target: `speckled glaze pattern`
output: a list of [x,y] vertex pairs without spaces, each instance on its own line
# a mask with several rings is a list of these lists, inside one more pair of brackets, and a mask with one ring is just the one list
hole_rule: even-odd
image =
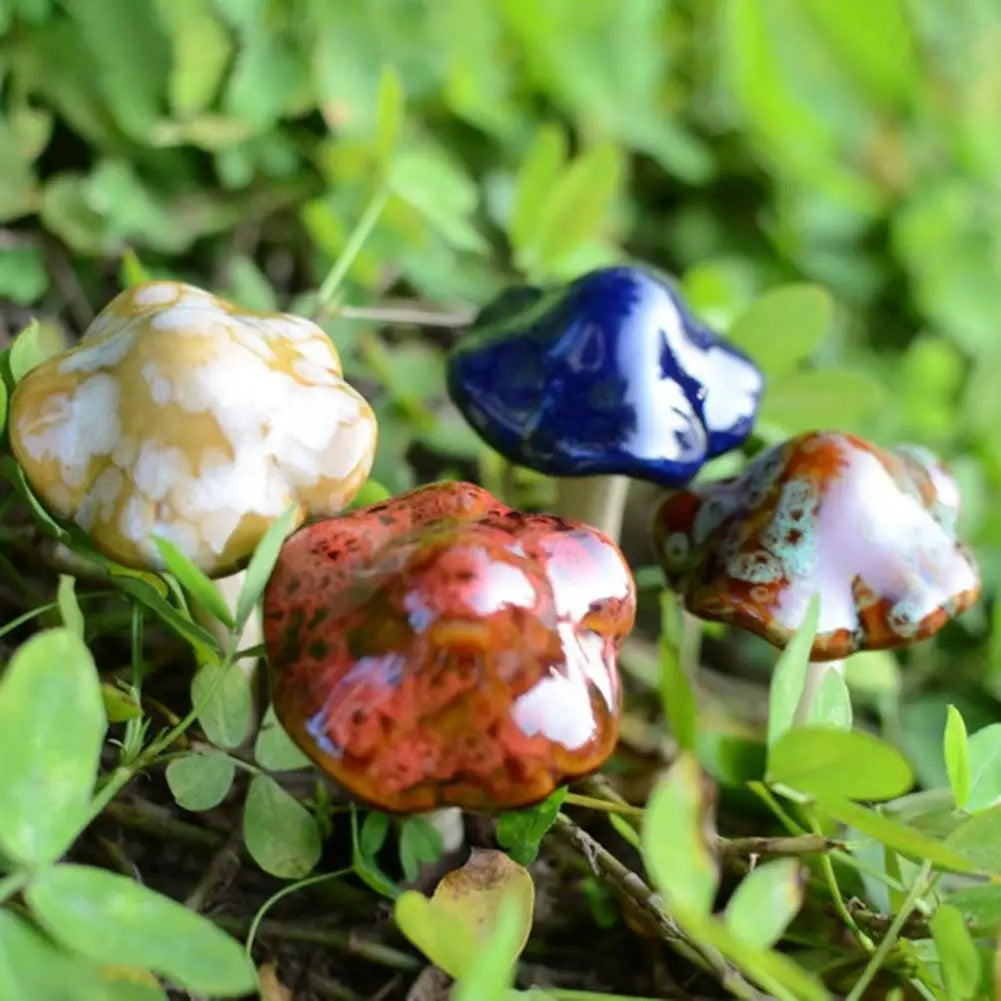
[[740,476],[675,492],[664,501],[653,521],[656,546],[670,584],[683,595],[688,610],[703,618],[726,622],[758,633],[782,647],[800,624],[812,594],[821,595],[820,624],[811,654],[814,660],[838,659],[859,650],[899,647],[930,636],[976,600],[980,589],[979,573],[971,553],[957,540],[958,489],[933,454],[915,445],[886,450],[841,432],[812,432],[798,436],[759,455]]
[[551,293],[530,287],[511,288],[487,306],[450,355],[448,369],[449,393],[475,429],[490,444],[513,461],[555,476],[620,474],[671,486],[688,482],[707,458],[739,446],[750,432],[763,386],[763,376],[750,360],[699,322],[665,282],[638,268],[621,266],[594,271]]
[[617,547],[590,526],[511,510],[474,484],[440,483],[302,529],[285,543],[265,593],[264,629],[277,715],[294,740],[317,764],[356,797],[388,811],[421,811],[445,804],[488,810],[515,807],[543,799],[560,783],[598,769],[612,751],[617,737],[621,694],[616,665],[618,647],[634,622],[635,592],[629,569]]
[[249,312],[194,286],[172,281],[152,281],[124,290],[94,319],[78,345],[34,368],[16,387],[10,407],[10,445],[34,490],[54,513],[77,524],[102,552],[125,565],[159,569],[163,563],[151,537],[163,535],[210,576],[225,575],[246,561],[271,523],[293,502],[299,506],[299,518],[329,516],[344,509],[364,483],[372,464],[377,436],[376,420],[367,402],[344,380],[337,351],[324,331],[311,321],[287,314]]

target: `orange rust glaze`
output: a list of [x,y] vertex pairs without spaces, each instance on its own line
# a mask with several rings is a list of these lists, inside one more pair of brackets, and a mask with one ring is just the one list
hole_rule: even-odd
[[505,809],[539,801],[564,781],[596,770],[610,754],[617,739],[620,693],[616,664],[618,647],[632,625],[635,612],[634,583],[620,551],[606,537],[587,525],[513,511],[475,485],[442,483],[301,530],[285,543],[265,595],[264,624],[277,715],[291,736],[318,765],[358,798],[390,811],[424,811],[446,803],[470,809]]
[[976,600],[981,585],[971,553],[957,540],[958,489],[934,455],[914,445],[885,450],[840,431],[804,433],[757,456],[741,476],[672,493],[663,503],[654,520],[655,542],[668,579],[694,614],[754,631],[781,648],[795,631],[814,592],[822,599],[820,624],[811,654],[814,660],[838,659],[859,650],[898,647],[930,636]]

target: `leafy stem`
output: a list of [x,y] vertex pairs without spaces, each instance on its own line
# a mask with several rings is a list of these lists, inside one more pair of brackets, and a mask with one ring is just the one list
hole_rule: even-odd
[[859,1001],[895,944],[900,933],[919,900],[926,890],[932,868],[931,862],[924,861],[921,866],[898,912],[895,916],[886,934],[872,954],[865,968],[844,1001]]

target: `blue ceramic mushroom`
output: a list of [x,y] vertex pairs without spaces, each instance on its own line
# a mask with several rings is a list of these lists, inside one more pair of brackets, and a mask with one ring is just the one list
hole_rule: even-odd
[[482,438],[512,461],[558,477],[619,475],[676,487],[691,480],[707,459],[741,445],[752,429],[764,378],[753,362],[693,317],[673,288],[651,273],[635,267],[619,266],[593,271],[552,292],[526,286],[508,290],[481,312],[470,331],[449,356],[448,380],[451,397]]

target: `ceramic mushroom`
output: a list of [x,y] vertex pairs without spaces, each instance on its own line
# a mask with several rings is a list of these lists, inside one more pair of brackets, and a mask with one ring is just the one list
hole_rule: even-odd
[[444,482],[304,528],[287,540],[265,593],[264,627],[276,714],[295,741],[325,771],[357,798],[389,811],[418,812],[444,805],[483,810],[507,809],[540,800],[561,783],[596,770],[610,754],[617,738],[620,698],[616,651],[634,621],[635,593],[630,571],[617,547],[593,528],[548,516],[523,514],[509,509],[477,485]]
[[153,281],[123,291],[96,317],[77,346],[35,368],[16,387],[10,406],[10,444],[33,489],[56,515],[76,523],[107,556],[133,567],[158,568],[162,565],[151,536],[164,536],[209,575],[225,575],[246,560],[269,525],[292,502],[298,503],[301,517],[334,515],[348,504],[368,476],[375,448],[376,423],[369,405],[343,378],[337,351],[319,326],[293,315],[247,312],[196,287],[172,281]]
[[763,375],[747,357],[721,339],[690,314],[675,291],[651,272],[621,265],[594,271],[551,293],[529,287],[511,289],[486,307],[449,357],[448,382],[451,397],[480,436],[510,460],[556,477],[600,477],[599,481],[562,481],[560,510],[594,524],[617,538],[625,499],[626,476],[674,487],[688,482],[708,459],[740,445],[750,432],[763,386]]
[[[959,495],[954,482],[932,453],[912,445],[884,450],[849,434],[831,431],[805,433],[760,454],[740,476],[672,493],[654,516],[654,541],[668,580],[693,615],[749,629],[782,648],[798,627],[814,592],[820,596],[820,622],[811,653],[814,662],[837,661],[859,650],[901,647],[930,636],[975,601],[980,591],[979,573],[971,553],[957,538]],[[824,674],[811,666],[807,695]]]

